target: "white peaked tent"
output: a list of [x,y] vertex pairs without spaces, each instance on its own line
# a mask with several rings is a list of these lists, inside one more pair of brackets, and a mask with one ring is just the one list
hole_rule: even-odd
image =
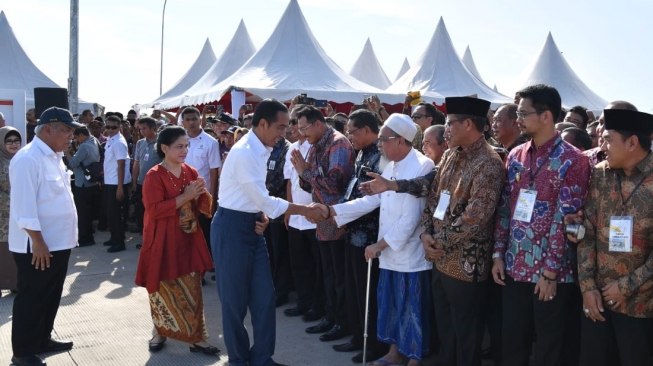
[[496,83],[493,88],[494,91],[497,92],[498,92],[498,87],[497,89]]
[[[26,104],[27,108],[34,108],[34,94],[33,89],[37,87],[59,88],[59,86],[36,67],[24,50],[17,39],[8,21],[4,11],[0,11],[0,89],[11,89],[24,90],[26,93]],[[104,109],[104,107],[93,103],[86,102],[80,99],[78,105],[78,111],[71,111],[76,114],[86,109],[92,109],[97,112],[97,109]]]
[[493,102],[493,106],[510,101],[508,97],[496,92],[472,75],[463,64],[455,50],[442,18],[440,18],[439,22],[427,48],[413,67],[387,89],[387,93],[404,94],[409,91],[421,91],[422,99],[430,102],[443,103],[445,97],[470,95],[475,94],[480,98]]
[[199,55],[188,71],[179,79],[175,85],[152,102],[141,105],[139,107],[147,108],[156,106],[157,108],[167,100],[182,96],[209,70],[216,60],[215,55],[208,38],[207,38]]
[[471,74],[477,78],[477,79],[485,84],[485,82],[481,76],[477,69],[471,52],[469,46],[467,46],[467,47],[464,54],[462,58],[462,61],[465,66]]
[[555,87],[561,95],[563,107],[568,108],[578,105],[580,105],[594,111],[600,111],[608,104],[607,101],[600,97],[587,87],[568,64],[554,41],[550,31],[546,40],[538,55],[531,64],[524,72],[520,78],[522,87],[538,84],[546,84]]
[[[183,104],[194,105],[212,102],[220,99],[234,87],[241,88],[254,96],[248,100],[256,100],[260,98],[273,98],[284,101],[290,100],[300,93],[306,93],[310,97],[329,100],[338,103],[361,101],[364,94],[377,94],[381,97],[382,91],[358,80],[344,71],[326,54],[313,35],[296,0],[291,0],[271,36],[259,50],[238,70],[228,78],[204,93],[187,96]],[[399,102],[399,98],[395,98],[394,103]]]
[[244,64],[256,51],[256,49],[251,39],[243,20],[241,20],[237,29],[233,37],[220,57],[215,61],[201,78],[181,95],[161,102],[159,107],[165,109],[178,107],[184,104],[184,98],[188,95],[200,94],[207,91],[212,87],[218,84],[230,76]]
[[402,76],[410,69],[410,65],[407,58],[405,58],[401,68],[396,77],[394,80],[396,81],[397,80]]
[[379,62],[375,54],[373,47],[369,38],[368,38],[360,55],[356,62],[354,64],[349,74],[357,79],[377,88],[381,89],[385,89],[391,85],[391,83]]

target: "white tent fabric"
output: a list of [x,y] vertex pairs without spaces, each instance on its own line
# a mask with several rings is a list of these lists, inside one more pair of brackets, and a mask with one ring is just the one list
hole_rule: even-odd
[[[61,88],[59,86],[36,67],[24,50],[17,39],[3,10],[0,13],[0,89],[11,89],[24,90],[26,93],[26,108],[34,108],[34,88],[38,87],[57,88]],[[97,108],[104,110],[103,106],[87,102],[79,99],[78,104],[78,111],[71,111],[74,113],[79,113],[85,109],[91,109],[97,112]]]
[[493,89],[495,92],[498,92],[498,89],[495,83]]
[[493,102],[493,106],[510,101],[508,97],[496,92],[472,75],[463,64],[456,52],[442,18],[440,19],[433,36],[425,51],[411,69],[386,90],[387,93],[404,94],[408,91],[421,91],[422,99],[439,104],[443,103],[445,97],[470,95],[475,94],[480,98]]
[[399,72],[394,80],[395,81],[399,79],[402,76],[410,69],[410,65],[408,61],[407,57],[406,57]]
[[184,105],[185,96],[199,94],[207,91],[212,87],[218,84],[230,76],[244,64],[256,51],[256,49],[253,43],[243,20],[241,20],[237,29],[234,35],[222,54],[210,67],[200,79],[180,95],[169,99],[160,101],[159,108],[167,109],[174,108]]
[[578,105],[580,105],[594,111],[600,111],[609,103],[605,100],[593,92],[576,74],[565,59],[556,44],[550,32],[549,33],[546,40],[538,55],[524,72],[520,78],[522,87],[538,84],[546,84],[555,87],[561,95],[563,107],[568,108]]
[[[212,102],[220,99],[234,87],[241,88],[253,95],[249,100],[255,100],[259,98],[273,98],[284,101],[292,99],[299,93],[306,93],[310,97],[332,101],[338,103],[360,101],[365,94],[378,94],[384,102],[390,99],[382,97],[382,91],[358,80],[344,71],[327,55],[313,35],[296,0],[291,0],[271,36],[260,49],[243,66],[227,79],[203,93],[187,96],[183,104],[194,105]],[[403,99],[396,95],[391,103],[399,103]]]
[[357,79],[377,88],[381,89],[385,89],[389,87],[391,83],[379,62],[375,54],[373,47],[369,38],[368,38],[360,55],[349,73],[351,75]]
[[470,73],[474,76],[480,81],[486,84],[485,82],[478,71],[476,66],[471,52],[469,46],[467,46],[467,47],[464,54],[462,58],[463,63]]
[[199,55],[187,72],[180,78],[174,86],[157,98],[154,101],[137,106],[137,108],[148,108],[153,107],[160,108],[167,100],[176,98],[182,96],[184,96],[188,89],[192,87],[195,83],[199,81],[211,67],[215,63],[216,59],[213,49],[208,38],[207,38]]

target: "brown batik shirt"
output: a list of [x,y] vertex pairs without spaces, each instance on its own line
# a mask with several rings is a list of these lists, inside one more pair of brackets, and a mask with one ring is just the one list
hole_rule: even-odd
[[[630,176],[626,177],[621,169],[610,169],[605,160],[594,167],[587,202],[584,210],[586,233],[584,240],[578,246],[579,281],[582,292],[601,289],[610,282],[617,281],[619,290],[628,300],[616,307],[603,302],[605,307],[619,313],[638,318],[653,318],[653,210],[651,205],[653,201],[653,154],[649,153],[647,157],[634,168]],[[629,216],[633,217],[632,252],[618,252],[609,250],[610,221],[612,216]],[[622,189],[620,194],[617,176],[620,176]],[[641,186],[628,198],[641,181]],[[624,207],[623,201],[628,199]]]
[[[446,253],[440,261],[435,263],[439,271],[458,280],[470,282],[486,280],[490,269],[490,259],[494,226],[494,213],[500,198],[505,175],[503,162],[493,148],[482,137],[468,147],[446,150],[432,184],[431,189],[422,218],[422,232],[433,235],[437,244],[441,244]],[[450,203],[442,221],[433,217],[443,190],[447,190],[451,193]]]

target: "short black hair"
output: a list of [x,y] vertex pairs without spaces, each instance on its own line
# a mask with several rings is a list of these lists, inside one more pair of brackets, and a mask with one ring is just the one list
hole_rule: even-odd
[[534,109],[541,112],[549,110],[555,123],[561,115],[562,106],[560,94],[554,87],[543,84],[537,84],[535,85],[529,86],[519,91],[518,96],[522,99],[530,99]]
[[113,122],[117,124],[119,126],[121,126],[122,122],[122,121],[117,115],[113,114],[106,117],[106,122]]
[[333,116],[334,118],[339,117],[343,117],[348,119],[349,118],[345,113],[341,112],[334,114]]
[[90,136],[90,134],[89,130],[85,127],[81,127],[74,130],[74,136],[84,135],[85,136]]
[[622,136],[622,140],[624,141],[632,136],[636,136],[640,145],[643,150],[647,152],[651,150],[651,134],[643,132],[638,132],[623,130],[613,130],[618,133]]
[[445,124],[446,118],[443,113],[435,108],[435,106],[431,103],[425,102],[421,102],[416,105],[419,106],[424,106],[425,108],[426,113],[426,117],[431,117],[433,118],[431,124],[432,125],[440,124],[443,125]]
[[567,111],[567,113],[572,112],[570,113],[575,113],[581,116],[583,123],[583,129],[587,128],[587,125],[589,121],[589,117],[587,113],[587,108],[586,108],[582,106],[575,106],[573,107]]
[[86,109],[84,110],[83,110],[81,115],[84,116],[88,115],[89,113],[93,113],[92,112],[90,109]]
[[635,105],[629,102],[621,100],[617,100],[610,103],[609,106],[612,106],[612,109],[623,109],[627,110],[638,111],[638,110]]
[[183,118],[184,115],[193,113],[200,117],[201,115],[200,111],[197,108],[190,106],[183,109],[181,115],[183,120],[184,116]]
[[104,120],[102,116],[97,116],[93,119],[102,123],[104,123]]
[[111,116],[115,116],[119,118],[122,121],[124,119],[122,113],[118,112],[107,112],[105,116],[105,118],[107,118]]
[[150,117],[143,117],[145,118],[141,118],[138,122],[140,124],[147,124],[148,128],[156,128],[157,126],[156,120]]
[[135,110],[134,109],[130,109],[127,114],[137,114]]
[[378,119],[375,114],[368,110],[364,109],[359,110],[355,111],[349,116],[349,119],[357,129],[363,128],[367,126],[373,133],[378,135],[379,131]]
[[326,117],[325,120],[327,125],[331,126],[332,127],[337,131],[343,134],[345,133],[345,124],[341,121],[333,117]]
[[567,128],[567,129],[563,130],[563,133],[571,133],[573,136],[572,145],[580,149],[588,150],[592,148],[593,143],[591,138],[586,130],[575,127]]
[[176,141],[179,137],[187,135],[186,131],[183,127],[172,125],[161,130],[158,135],[155,147],[157,155],[162,159],[165,159],[165,154],[162,150],[161,145],[167,145],[169,146]]
[[307,124],[312,124],[319,120],[324,123],[326,123],[326,119],[320,110],[313,106],[309,105],[301,109],[297,113],[297,118],[298,120],[304,116],[307,120]]
[[284,104],[279,101],[275,99],[265,99],[259,102],[254,111],[252,122],[252,127],[257,127],[262,119],[265,119],[270,125],[277,121],[277,117],[279,112],[288,113],[288,108]]

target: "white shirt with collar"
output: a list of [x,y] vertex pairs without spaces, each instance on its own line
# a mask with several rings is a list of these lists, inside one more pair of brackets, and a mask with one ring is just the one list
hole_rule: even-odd
[[125,138],[123,137],[121,133],[117,133],[117,134],[107,139],[105,146],[105,154],[103,168],[104,166],[104,183],[108,185],[118,185],[118,160],[125,160],[125,170],[123,184],[127,184],[131,182],[130,163],[130,159],[128,151],[128,145]]
[[[306,159],[312,146],[307,139],[300,145],[298,140],[290,146],[286,155],[286,161],[284,167],[284,178],[289,180],[291,183],[291,191],[293,203],[305,205],[311,204],[313,202],[311,194],[306,192],[300,187],[298,174],[290,160],[292,151],[298,149],[302,155]],[[289,226],[302,231],[312,229],[316,229],[316,225],[308,221],[304,216],[298,215],[291,215],[289,221]]]
[[199,176],[205,180],[207,189],[211,187],[210,170],[220,168],[222,165],[218,142],[214,138],[207,134],[202,130],[200,134],[195,137],[188,137],[189,145],[188,152],[185,161],[186,164],[194,168],[198,171]]
[[267,168],[267,164],[272,148],[264,145],[252,130],[236,143],[232,148],[222,170],[219,191],[219,206],[225,208],[238,211],[252,213],[263,212],[270,218],[278,217],[287,211],[289,203],[282,199],[270,196],[265,184]]
[[[389,191],[377,195],[367,196],[351,201],[333,206],[337,215],[334,218],[338,226],[342,226],[372,211],[380,206],[381,210],[380,214],[378,240],[384,239],[389,245],[382,253],[379,259],[380,268],[400,272],[415,272],[427,270],[432,268],[432,263],[425,260],[425,253],[420,239],[421,229],[420,224],[422,215],[426,202],[426,198],[418,198],[409,194]],[[397,162],[390,162],[384,170],[382,176],[387,179],[395,180],[416,178],[425,175],[433,170],[435,166],[432,160],[426,157],[413,148],[405,158]]]
[[[67,170],[62,160],[63,152],[56,153],[37,136],[32,142],[17,152],[11,161],[9,169],[9,177],[11,186],[9,228],[8,239],[10,251],[18,253],[28,253],[28,242],[29,236],[26,230],[41,231],[45,243],[51,252],[70,249],[77,245],[77,214],[70,184],[71,171]],[[29,251],[32,252],[30,240]]]

